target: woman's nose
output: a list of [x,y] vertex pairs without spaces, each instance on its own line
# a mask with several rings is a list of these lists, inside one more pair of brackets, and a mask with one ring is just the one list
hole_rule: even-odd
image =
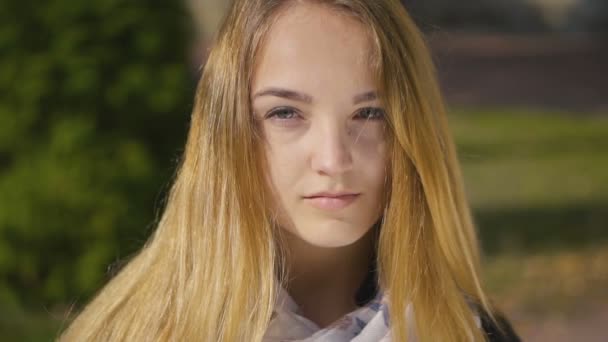
[[312,148],[311,165],[314,171],[323,174],[334,176],[342,174],[352,169],[353,165],[352,150],[349,128],[337,123],[327,123],[315,129],[312,135]]

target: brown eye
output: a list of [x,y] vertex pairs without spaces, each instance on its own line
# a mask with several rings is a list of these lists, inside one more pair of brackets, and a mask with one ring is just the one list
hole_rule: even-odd
[[356,117],[357,119],[372,120],[379,120],[383,119],[385,115],[384,111],[380,108],[374,107],[366,107],[361,109],[357,112]]

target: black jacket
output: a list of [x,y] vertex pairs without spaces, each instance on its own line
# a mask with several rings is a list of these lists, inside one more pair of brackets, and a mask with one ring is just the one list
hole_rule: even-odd
[[481,315],[482,328],[485,333],[487,337],[487,341],[492,342],[521,342],[520,337],[516,333],[511,325],[504,315],[500,313],[494,313],[494,316],[498,324],[498,325],[493,322],[486,313]]

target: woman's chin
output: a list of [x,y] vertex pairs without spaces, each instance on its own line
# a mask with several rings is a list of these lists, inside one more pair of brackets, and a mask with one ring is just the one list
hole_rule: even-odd
[[361,239],[371,227],[363,227],[341,222],[332,221],[332,222],[313,224],[315,225],[304,225],[296,227],[295,232],[291,232],[295,235],[310,244],[318,247],[333,248],[345,247],[354,243]]

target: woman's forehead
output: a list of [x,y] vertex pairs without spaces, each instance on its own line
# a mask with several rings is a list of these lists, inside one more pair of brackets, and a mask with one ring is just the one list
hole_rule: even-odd
[[[326,6],[306,3],[300,3],[288,7],[279,14],[269,31],[257,57],[254,79],[253,90],[266,86],[299,87],[307,88],[311,91],[324,88],[332,83],[342,83],[346,80],[358,92],[360,87],[369,88],[373,82],[370,64],[370,41],[368,32],[360,22],[355,19]],[[277,82],[285,84],[274,84]]]

